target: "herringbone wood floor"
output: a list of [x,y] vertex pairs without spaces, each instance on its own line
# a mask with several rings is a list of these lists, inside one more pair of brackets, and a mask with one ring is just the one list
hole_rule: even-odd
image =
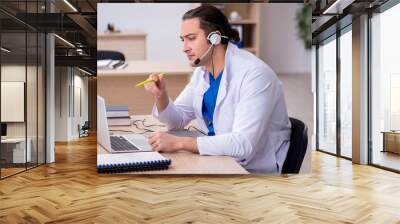
[[352,165],[350,161],[340,159],[314,151],[312,161],[313,173],[309,175],[298,175],[286,177],[278,176],[154,176],[98,175],[95,168],[96,158],[96,150],[95,137],[65,144],[56,144],[56,164],[46,165],[0,181],[0,223],[38,223],[42,222],[57,223],[276,223],[400,223],[400,175],[375,168],[366,166]]

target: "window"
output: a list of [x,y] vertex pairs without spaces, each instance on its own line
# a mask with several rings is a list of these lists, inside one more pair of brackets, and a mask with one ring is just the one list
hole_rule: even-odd
[[317,121],[317,149],[321,151],[333,154],[346,158],[351,159],[352,155],[352,26],[350,24],[335,34],[320,43],[317,49],[317,112],[318,116]]
[[399,61],[400,43],[400,33],[398,29],[398,21],[400,21],[400,3],[379,14],[374,14],[371,20],[371,77],[370,118],[371,122],[370,129],[370,134],[372,145],[370,159],[373,164],[397,170],[400,170],[400,76],[400,65]]
[[318,72],[317,76],[318,84],[317,82],[318,88],[317,96],[318,104],[318,119],[317,148],[320,150],[332,153],[336,153],[336,89],[336,36],[333,36],[319,46],[317,52],[318,56],[317,58]]
[[351,25],[345,29],[340,37],[340,155],[345,157],[352,158],[352,38]]
[[[45,60],[46,56],[45,49],[45,35],[34,28],[15,18],[10,14],[0,11],[0,39],[1,55],[0,60],[1,102],[0,109],[1,113],[2,135],[2,140],[0,146],[0,178],[2,178],[18,173],[45,163]],[[42,11],[41,5],[44,5],[44,1],[20,2],[9,2],[0,2],[0,7],[7,6],[17,6],[10,8],[16,9],[20,16],[26,15],[26,13],[38,13]]]

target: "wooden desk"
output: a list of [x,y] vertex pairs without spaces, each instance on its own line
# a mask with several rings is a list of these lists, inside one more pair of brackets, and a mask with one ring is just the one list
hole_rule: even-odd
[[[30,138],[24,139],[26,138],[7,138],[5,139],[1,139],[2,149],[2,158],[6,160],[9,163],[20,163],[31,162],[31,148],[32,142]],[[27,146],[25,150],[25,145],[27,141]]]
[[193,71],[193,68],[185,62],[173,61],[127,61],[127,66],[123,69],[110,70],[108,69],[99,69],[97,72],[97,87],[98,95],[103,97],[105,100],[107,105],[127,105],[131,114],[150,114],[154,101],[153,97],[141,87],[135,87],[135,84],[145,80],[149,74],[157,72],[164,72],[167,82],[169,96],[173,99],[175,99],[188,82]]
[[147,33],[140,31],[121,31],[123,32],[109,33],[98,33],[97,38],[97,50],[109,50],[118,51],[124,54],[126,60],[146,60],[146,39]]
[[[171,160],[171,164],[168,170],[151,171],[141,172],[130,172],[136,174],[247,174],[249,173],[231,157],[227,156],[200,156],[200,155],[182,151],[183,152],[167,153],[160,153]],[[139,115],[137,116],[132,116],[133,121],[135,121],[135,125],[129,126],[114,126],[110,127],[110,130],[120,130],[131,131],[135,133],[139,133],[143,132],[144,124],[145,126],[154,125],[162,125],[149,115]],[[163,127],[154,126],[147,128],[156,131],[166,131],[167,129]],[[103,153],[108,153],[101,145],[97,145],[97,150],[98,154]],[[123,134],[127,132],[109,131],[113,133]],[[143,135],[147,136],[153,132],[148,132]],[[142,120],[145,119],[143,126]]]

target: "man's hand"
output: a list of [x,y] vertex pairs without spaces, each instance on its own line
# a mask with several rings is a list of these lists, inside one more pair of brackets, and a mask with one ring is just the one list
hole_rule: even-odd
[[148,138],[148,143],[152,146],[153,150],[157,151],[170,152],[174,152],[178,150],[179,150],[179,137],[169,134],[165,132],[157,132],[153,134]]
[[155,81],[144,85],[145,90],[151,93],[154,97],[156,101],[156,105],[159,112],[161,112],[168,106],[169,100],[168,94],[167,92],[166,81],[163,75],[161,75],[151,74],[148,79],[151,79]]
[[197,142],[195,138],[185,137],[180,137],[166,133],[167,132],[157,132],[149,136],[148,141],[151,146],[152,146],[153,150],[163,152],[173,152],[181,150],[184,150],[189,151],[194,153],[198,153],[197,146]]
[[166,81],[163,75],[162,74],[158,75],[156,74],[152,74],[147,78],[155,81],[144,85],[145,90],[149,92],[157,99],[163,98],[164,97],[168,95],[167,92],[167,87]]

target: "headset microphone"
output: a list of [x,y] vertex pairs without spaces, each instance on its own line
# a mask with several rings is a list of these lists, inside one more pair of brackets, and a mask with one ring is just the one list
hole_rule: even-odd
[[226,36],[222,36],[219,32],[220,31],[213,31],[208,34],[207,39],[208,41],[211,45],[205,53],[200,57],[196,59],[193,63],[194,66],[198,66],[203,59],[204,61],[204,59],[208,54],[213,47],[221,43],[222,39],[222,38],[230,40],[228,39],[230,38]]
[[193,64],[197,66],[198,65],[199,65],[202,60],[206,57],[214,45],[211,45],[205,53],[200,57],[196,59],[193,63]]

